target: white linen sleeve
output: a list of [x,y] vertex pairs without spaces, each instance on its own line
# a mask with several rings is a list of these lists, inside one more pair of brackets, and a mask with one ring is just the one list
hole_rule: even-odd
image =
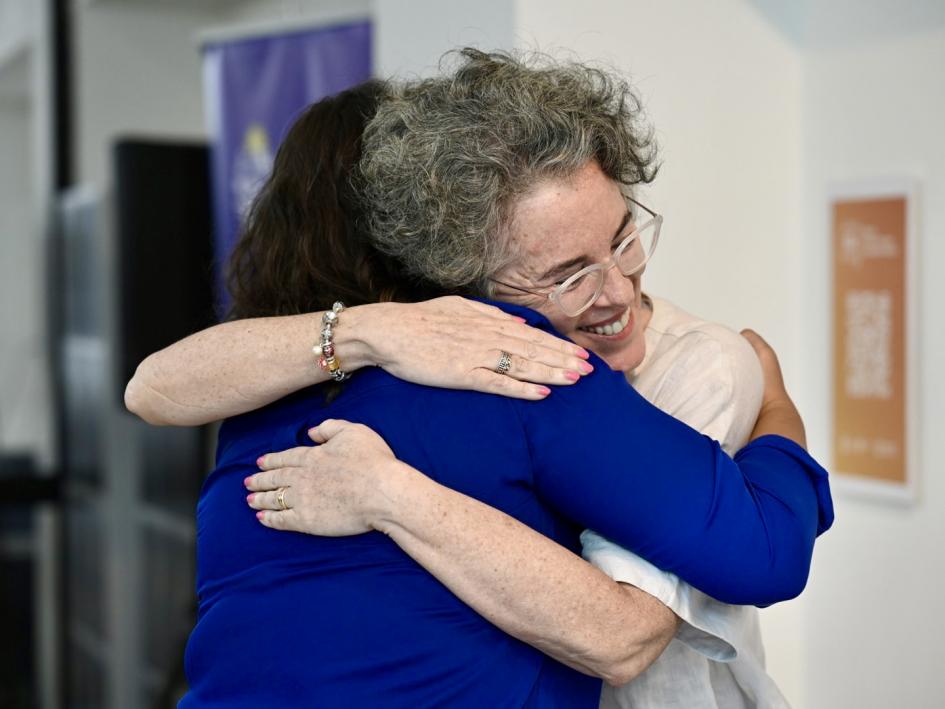
[[728,617],[727,609],[749,610],[745,607],[723,604],[703,594],[682,581],[674,574],[660,570],[642,558],[590,530],[586,530],[581,537],[584,558],[616,581],[632,585],[654,596],[672,610],[683,621],[677,631],[676,638],[697,652],[712,660],[724,662],[733,660],[737,655],[737,643],[732,642],[739,633],[740,625],[735,618]]
[[642,395],[659,408],[720,443],[730,456],[746,444],[760,410],[763,392],[763,375],[759,361],[747,340],[725,327],[711,323],[700,323],[698,328],[679,336],[660,352],[658,358],[634,378],[633,384]]

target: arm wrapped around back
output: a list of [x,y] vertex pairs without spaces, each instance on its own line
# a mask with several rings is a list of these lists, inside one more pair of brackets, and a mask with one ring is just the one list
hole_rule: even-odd
[[626,382],[623,374],[611,371],[600,359],[591,359],[597,370],[577,387],[559,388],[541,405],[517,405],[530,444],[536,486],[540,496],[566,516],[642,556],[660,568],[674,573],[707,594],[726,603],[766,605],[798,596],[806,584],[815,538],[832,524],[833,512],[826,472],[802,447],[780,436],[764,436],[746,446],[731,459],[716,443],[651,405]]

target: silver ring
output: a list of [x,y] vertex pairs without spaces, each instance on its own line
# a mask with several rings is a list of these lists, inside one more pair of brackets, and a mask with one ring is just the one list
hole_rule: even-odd
[[287,488],[282,486],[278,491],[277,500],[278,501],[282,511],[286,511],[289,509],[285,501],[285,495]]
[[507,375],[511,366],[511,354],[502,350],[499,362],[495,369],[495,372],[501,375]]

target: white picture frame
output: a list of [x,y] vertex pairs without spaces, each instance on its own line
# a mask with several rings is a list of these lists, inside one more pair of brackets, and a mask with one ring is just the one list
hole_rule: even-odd
[[833,259],[834,221],[834,206],[841,202],[876,200],[903,197],[906,203],[904,232],[905,252],[903,262],[905,273],[903,290],[905,331],[903,339],[904,392],[905,466],[903,480],[886,480],[862,475],[855,470],[845,470],[837,463],[839,453],[836,449],[837,401],[833,388],[839,374],[835,366],[835,336],[831,338],[830,349],[831,393],[830,434],[832,490],[839,495],[908,506],[918,502],[920,488],[918,473],[920,469],[919,420],[919,314],[919,185],[917,180],[905,176],[836,182],[828,186],[826,206],[828,230],[826,242],[830,264],[830,327],[833,334],[840,325],[835,318],[834,300],[837,296],[837,265]]

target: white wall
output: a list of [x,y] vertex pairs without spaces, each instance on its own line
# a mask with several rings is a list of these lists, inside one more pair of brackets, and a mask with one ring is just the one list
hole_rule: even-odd
[[287,27],[301,27],[341,21],[352,18],[370,17],[372,13],[372,0],[242,0],[233,4],[230,12],[225,17],[224,31],[240,33],[242,29],[255,34],[266,33],[267,28],[277,28],[273,31],[282,31]]
[[39,286],[42,261],[42,242],[32,233],[31,166],[31,107],[28,100],[8,98],[0,101],[0,200],[0,239],[4,255],[0,262],[0,332],[4,333],[0,348],[0,447],[34,451],[48,443],[42,435],[37,436],[36,425],[43,423],[43,416],[36,416],[37,388],[45,377],[43,310]]
[[0,171],[0,248],[4,257],[0,260],[0,357],[0,447],[34,455],[40,468],[46,470],[53,466],[52,429],[47,354],[45,350],[45,291],[42,276],[44,264],[43,240],[49,179],[48,150],[43,130],[48,126],[48,99],[36,89],[46,86],[42,76],[46,66],[45,45],[41,31],[47,16],[43,8],[23,0],[3,0],[0,4]]
[[290,21],[301,19],[306,21],[313,17],[328,15],[338,15],[346,13],[370,11],[370,0],[237,0],[229,3],[232,7],[226,19],[228,23]]
[[202,103],[201,63],[197,42],[198,33],[208,26],[221,21],[222,11],[207,5],[195,4],[192,8],[179,3],[165,6],[155,3],[104,3],[88,5],[74,0],[76,111],[77,181],[106,189],[111,163],[110,146],[116,136],[127,134],[158,136],[188,139],[201,138],[205,132]]
[[[750,5],[742,0],[702,3],[673,0],[657,3],[634,0],[576,3],[571,0],[519,0],[516,27],[520,45],[552,52],[562,46],[582,60],[601,60],[630,75],[643,97],[663,151],[663,169],[647,193],[666,219],[658,251],[646,274],[647,288],[672,299],[695,312],[738,328],[751,326],[763,334],[778,350],[790,388],[797,390],[801,383],[800,290],[799,208],[801,179],[801,55]],[[803,683],[801,600],[767,609],[762,615],[770,670],[791,702],[799,707]]]
[[441,56],[447,51],[466,45],[476,46],[486,49],[501,47],[511,48],[514,40],[514,13],[516,3],[505,0],[479,0],[475,3],[464,0],[374,0],[375,34],[375,70],[378,76],[425,76],[435,72]]
[[812,449],[824,458],[828,452],[830,379],[826,365],[829,355],[828,228],[825,205],[825,187],[832,181],[890,176],[914,177],[920,184],[919,238],[920,322],[920,502],[907,510],[836,495],[837,525],[820,542],[805,607],[805,695],[799,706],[820,709],[907,707],[917,709],[940,707],[945,699],[945,653],[941,645],[945,621],[936,609],[945,585],[945,456],[941,428],[945,415],[945,328],[940,310],[945,303],[945,285],[940,272],[945,263],[945,147],[945,28],[940,21],[935,29],[847,44],[840,48],[807,51],[804,66],[804,191],[806,223],[803,241],[805,267],[798,275],[803,284],[801,305],[806,318],[805,386],[801,393],[807,413]]
[[0,64],[15,45],[22,43],[33,35],[33,21],[35,14],[35,6],[26,0],[0,0]]

